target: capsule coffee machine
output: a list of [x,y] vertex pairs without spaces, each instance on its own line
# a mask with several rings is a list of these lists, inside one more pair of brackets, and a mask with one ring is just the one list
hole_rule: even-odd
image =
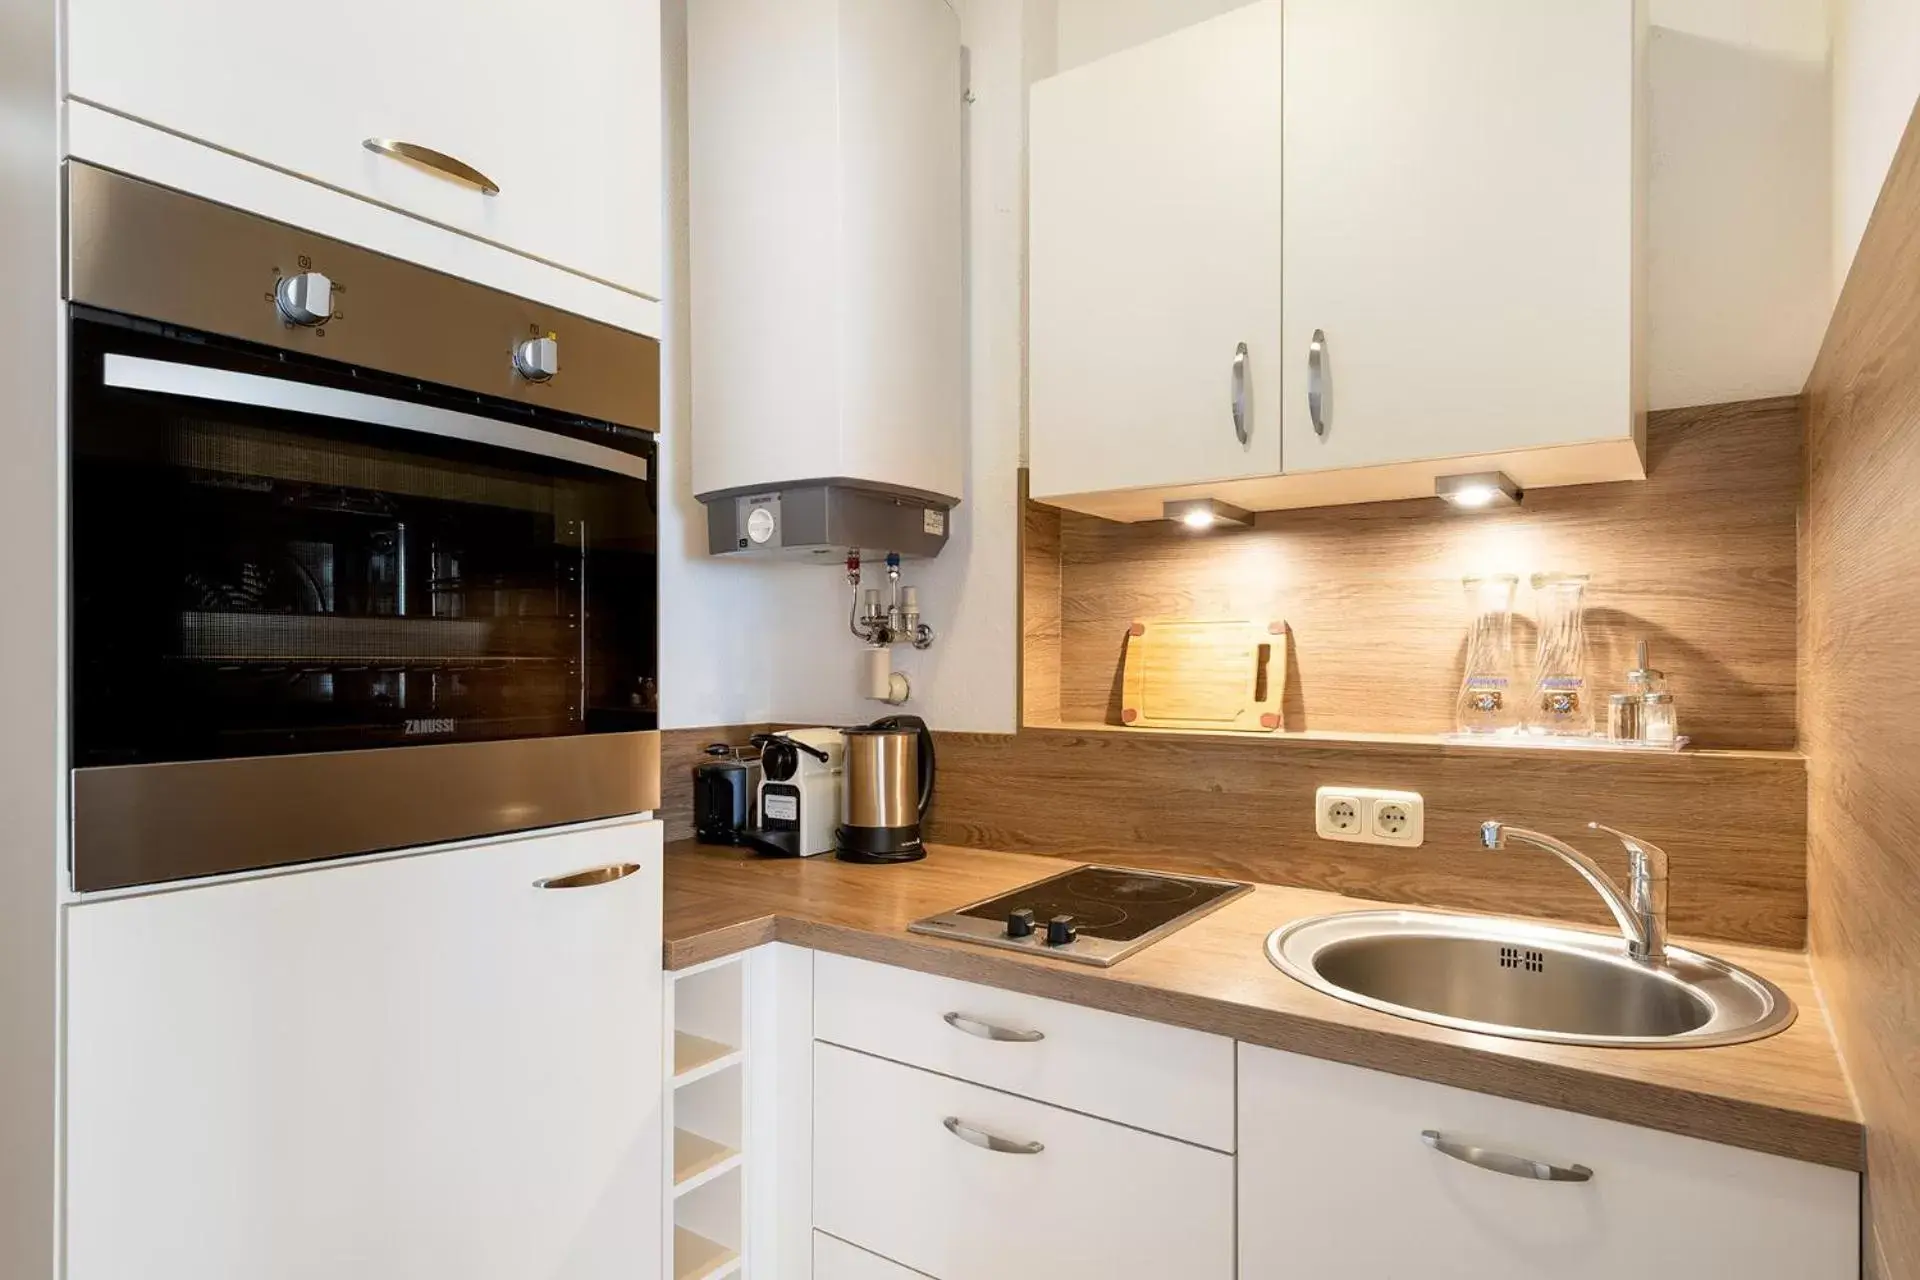
[[776,856],[810,856],[834,851],[842,807],[842,769],[846,738],[838,728],[809,728],[754,736],[750,741],[761,748],[762,775],[758,789],[758,825],[741,830],[741,842],[755,851]]

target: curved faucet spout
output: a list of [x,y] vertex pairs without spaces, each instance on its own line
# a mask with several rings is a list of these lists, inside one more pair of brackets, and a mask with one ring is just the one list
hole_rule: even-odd
[[[1581,875],[1605,903],[1619,927],[1632,958],[1652,963],[1665,961],[1665,887],[1666,855],[1655,847],[1621,836],[1632,856],[1631,893],[1624,892],[1590,856],[1551,835],[1490,819],[1481,826],[1481,841],[1487,849],[1504,849],[1510,840],[1517,840],[1554,854]],[[1657,866],[1658,893],[1652,891],[1653,874]]]

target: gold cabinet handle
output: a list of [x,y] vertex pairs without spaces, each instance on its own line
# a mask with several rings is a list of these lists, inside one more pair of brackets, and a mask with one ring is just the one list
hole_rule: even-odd
[[542,889],[570,889],[603,885],[623,879],[640,870],[639,865],[632,863],[619,863],[581,871],[561,876],[545,878],[534,882],[534,887]]
[[452,156],[422,145],[388,138],[372,137],[364,140],[362,145],[369,151],[418,164],[455,180],[468,183],[479,189],[482,194],[492,196],[499,194],[501,188],[482,172]]

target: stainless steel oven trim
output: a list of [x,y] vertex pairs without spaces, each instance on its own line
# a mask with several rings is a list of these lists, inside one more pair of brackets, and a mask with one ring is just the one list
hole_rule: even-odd
[[342,389],[224,369],[111,353],[104,357],[103,381],[105,386],[286,411],[393,428],[483,444],[574,463],[643,480],[648,478],[647,458],[530,427],[463,412]]
[[[660,429],[660,344],[656,339],[244,211],[75,161],[67,162],[65,296],[70,302],[518,402],[534,408],[584,416],[651,431]],[[288,324],[275,304],[277,288],[284,277],[312,269],[333,281],[334,312],[323,325]],[[513,354],[522,341],[550,335],[559,342],[563,370],[545,381],[529,381],[516,370]]]
[[90,892],[282,866],[654,811],[660,806],[659,732],[639,731],[217,760],[75,769],[72,776],[72,877],[75,891]]

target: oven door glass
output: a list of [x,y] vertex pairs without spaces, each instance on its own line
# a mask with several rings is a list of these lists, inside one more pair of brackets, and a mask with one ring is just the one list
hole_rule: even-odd
[[71,616],[73,764],[89,767],[656,729],[656,523],[650,435],[355,372],[338,366],[77,315],[73,325],[71,423]]

